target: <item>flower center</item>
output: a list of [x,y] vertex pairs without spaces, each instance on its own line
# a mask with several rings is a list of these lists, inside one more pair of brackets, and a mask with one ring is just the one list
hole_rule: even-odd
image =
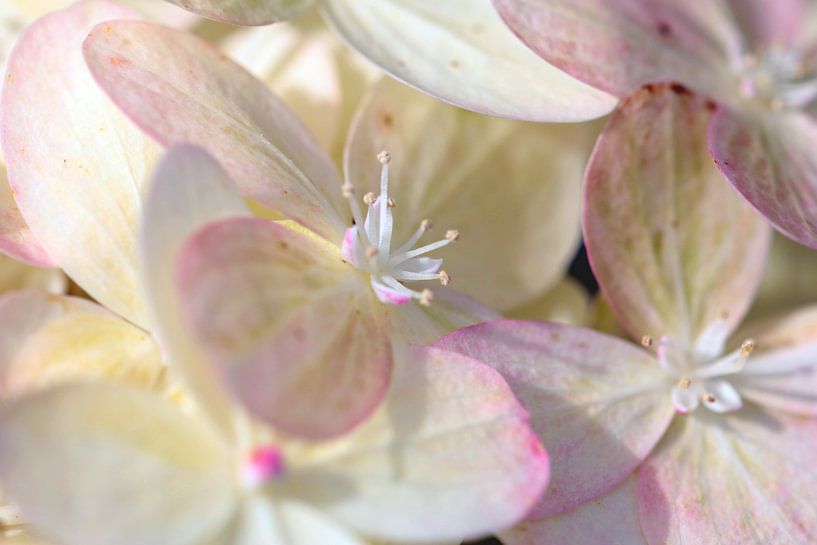
[[268,481],[282,476],[285,471],[285,466],[283,453],[278,447],[271,445],[265,445],[252,449],[246,457],[241,467],[241,479],[242,483],[246,488],[251,489],[257,488]]
[[363,196],[363,203],[368,207],[364,221],[360,205],[355,195],[354,186],[347,181],[342,188],[343,194],[349,201],[355,224],[346,231],[341,251],[344,258],[361,270],[370,274],[372,286],[380,302],[391,304],[404,304],[413,299],[426,306],[432,302],[433,294],[430,289],[416,290],[406,287],[405,282],[437,280],[444,286],[450,282],[450,276],[441,268],[443,260],[423,256],[458,240],[460,234],[455,230],[448,230],[443,239],[415,248],[425,233],[432,228],[432,221],[424,219],[415,232],[406,242],[395,249],[392,248],[393,219],[392,209],[397,205],[389,195],[388,190],[390,155],[384,151],[378,154],[378,159],[382,165],[379,196],[369,193]]
[[806,106],[817,98],[817,74],[811,73],[807,70],[800,51],[773,46],[756,53],[745,54],[738,70],[738,84],[741,95],[748,100],[759,102],[776,111],[786,108],[800,109]]
[[[746,361],[756,346],[752,339],[745,340],[737,350],[722,356],[727,327],[724,320],[719,320],[702,333],[696,345],[691,351],[679,345],[671,337],[662,337],[657,343],[656,352],[661,368],[665,370],[672,380],[671,396],[673,404],[678,412],[684,414],[694,411],[702,404],[711,411],[718,413],[731,412],[742,408],[742,398],[727,377],[738,374],[744,369]],[[651,338],[643,337],[641,345],[650,346],[654,344]]]

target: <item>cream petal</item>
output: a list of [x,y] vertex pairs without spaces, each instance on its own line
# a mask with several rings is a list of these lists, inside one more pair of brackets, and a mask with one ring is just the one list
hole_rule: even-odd
[[705,135],[713,105],[677,84],[647,85],[624,101],[600,137],[586,174],[583,222],[590,262],[602,288],[622,324],[636,339],[646,335],[658,338],[667,334],[683,347],[692,347],[698,337],[715,321],[725,316],[727,333],[741,320],[759,283],[767,255],[770,231],[761,217],[746,205],[719,174],[706,150]]
[[346,431],[366,417],[385,395],[392,363],[391,345],[382,310],[362,274],[341,259],[338,248],[324,240],[263,219],[237,218],[213,223],[200,230],[186,242],[177,262],[176,286],[186,321],[198,344],[237,397],[259,418],[285,431],[310,438],[326,438]]
[[674,413],[664,373],[651,355],[628,342],[581,328],[548,323],[501,320],[463,329],[440,340],[437,346],[464,354],[492,366],[504,376],[522,403],[530,412],[534,429],[550,453],[553,470],[550,488],[530,516],[536,518],[564,513],[607,492],[628,476],[649,453],[662,435]]
[[186,9],[205,17],[226,23],[241,25],[262,25],[292,18],[298,16],[312,6],[315,0],[168,0]]
[[571,277],[565,277],[540,297],[522,307],[518,307],[505,313],[507,317],[516,319],[537,320],[543,320],[580,326],[587,324],[590,314],[590,297],[584,286]]
[[68,280],[62,271],[58,269],[33,267],[8,256],[0,255],[0,293],[23,289],[37,289],[56,294],[61,294],[65,292],[68,286]]
[[817,251],[797,243],[779,234],[775,233],[763,278],[750,311],[749,317],[761,319],[783,310],[790,310],[805,304],[817,303],[817,282],[813,282],[817,275]]
[[66,545],[143,545],[150,542],[171,545],[195,545],[216,532],[229,520],[236,503],[230,454],[211,429],[201,422],[185,416],[175,407],[138,390],[111,384],[62,386],[16,400],[4,407],[0,416],[0,481],[36,529]]
[[453,277],[452,287],[500,311],[526,303],[558,281],[576,250],[579,234],[580,183],[586,158],[597,134],[598,124],[541,125],[491,118],[456,109],[388,79],[380,81],[356,115],[346,151],[346,177],[361,195],[371,191],[379,193],[380,165],[375,156],[383,149],[391,152],[389,194],[395,198],[393,242],[398,245],[409,239],[424,218],[431,218],[441,233],[456,228],[463,238],[432,256],[445,258],[445,269]]
[[548,479],[548,457],[530,430],[525,413],[502,378],[489,368],[461,355],[431,348],[412,348],[397,360],[394,379],[387,400],[376,414],[352,434],[329,446],[293,470],[290,480],[291,492],[372,539],[405,542],[427,542],[475,538],[506,528],[521,519],[541,493]]
[[4,165],[0,165],[2,176],[0,176],[0,251],[10,256],[28,264],[41,267],[54,267],[55,263],[33,234],[20,213],[8,182],[6,170]]
[[637,478],[633,475],[611,491],[596,499],[586,502],[568,513],[543,519],[524,521],[511,529],[500,534],[503,544],[509,545],[647,545],[642,533],[639,520],[636,490]]
[[731,14],[720,1],[704,0],[685,2],[665,0],[494,0],[494,5],[506,23],[523,42],[550,63],[586,83],[620,97],[626,96],[643,84],[660,81],[680,81],[708,94],[731,91],[730,63],[740,62],[742,40]]
[[726,415],[716,415],[703,411],[678,419],[661,445],[640,470],[638,487],[640,520],[649,545],[674,545],[717,542],[722,545],[806,545],[817,541],[817,496],[817,476],[813,462],[817,448],[817,421],[763,412],[752,406],[746,406],[739,411]]
[[139,126],[165,145],[187,142],[201,146],[213,155],[236,182],[243,194],[302,223],[326,238],[339,243],[347,222],[348,206],[341,194],[341,184],[331,160],[295,116],[265,85],[205,41],[190,34],[143,22],[119,21],[96,26],[85,42],[84,51],[88,65],[100,85]]
[[209,368],[199,346],[182,325],[182,312],[174,285],[174,264],[183,243],[190,235],[206,224],[229,217],[248,216],[249,212],[233,182],[213,158],[199,148],[188,145],[175,145],[168,150],[156,169],[146,195],[140,228],[141,276],[153,331],[167,355],[169,365],[176,371],[196,398],[199,407],[211,417],[221,431],[229,435],[233,427],[232,407],[224,389]]
[[354,48],[393,76],[444,101],[473,111],[496,116],[542,121],[581,121],[601,117],[614,107],[615,99],[575,80],[544,62],[524,47],[502,23],[488,0],[449,0],[443,3],[427,0],[323,0],[320,5],[323,15]]
[[3,119],[3,146],[9,177],[19,209],[37,239],[56,263],[85,290],[104,305],[140,325],[145,325],[144,309],[137,282],[135,236],[145,171],[152,163],[157,147],[122,115],[98,88],[88,71],[82,56],[81,45],[89,30],[101,21],[134,17],[133,12],[105,0],[89,0],[45,17],[28,28],[19,41],[10,60],[2,97]]

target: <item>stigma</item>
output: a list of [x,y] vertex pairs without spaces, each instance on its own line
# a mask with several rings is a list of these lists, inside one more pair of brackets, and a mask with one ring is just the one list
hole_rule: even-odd
[[284,457],[282,451],[278,448],[272,445],[267,445],[255,448],[246,456],[242,465],[241,480],[243,485],[248,489],[254,489],[271,480],[279,478],[284,474],[285,470]]
[[426,233],[432,229],[432,222],[428,219],[422,220],[413,235],[400,246],[394,247],[392,241],[394,222],[392,209],[399,205],[389,194],[389,167],[391,159],[389,152],[383,151],[376,156],[381,165],[380,194],[366,193],[361,200],[367,207],[365,219],[353,185],[347,181],[342,187],[343,196],[349,201],[355,225],[346,230],[341,250],[342,256],[359,269],[370,274],[372,288],[380,301],[387,304],[401,305],[414,300],[427,307],[433,301],[433,292],[429,289],[416,290],[406,286],[404,282],[427,281],[437,281],[446,287],[451,280],[450,275],[442,269],[443,259],[427,257],[429,253],[442,248],[459,239],[459,231],[449,229],[442,239],[417,247]]

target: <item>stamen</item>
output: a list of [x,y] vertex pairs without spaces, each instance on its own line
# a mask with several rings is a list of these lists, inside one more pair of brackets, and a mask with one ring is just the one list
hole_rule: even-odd
[[459,231],[455,230],[448,230],[445,235],[446,240],[453,242],[458,240],[460,237]]
[[705,393],[702,397],[702,399],[706,402],[711,403],[715,403],[717,399],[714,394],[710,393]]
[[354,187],[351,183],[347,182],[346,182],[342,185],[341,190],[342,188],[342,194],[344,198],[349,198],[353,196],[354,192]]
[[387,201],[387,206],[390,208],[394,208],[396,204],[393,198],[388,198]]
[[756,346],[755,340],[751,339],[746,339],[741,345],[739,351],[740,356],[744,359],[748,359],[748,358],[754,350]]
[[364,195],[363,200],[363,201],[367,206],[371,206],[375,201],[376,200],[375,196],[373,192],[369,192]]
[[377,158],[380,163],[384,165],[390,162],[391,161],[391,157],[389,152],[384,150],[378,153]]
[[678,386],[679,388],[683,389],[687,389],[691,386],[692,382],[690,378],[684,378],[679,381]]
[[428,231],[432,229],[433,227],[433,223],[431,219],[423,219],[420,225],[420,229],[424,231]]
[[420,294],[419,303],[424,306],[430,306],[433,300],[433,293],[428,289],[424,289]]
[[654,343],[654,339],[651,336],[645,335],[641,338],[640,344],[644,347],[647,348],[652,347]]
[[450,282],[450,277],[446,271],[442,270],[438,272],[438,274],[441,285],[446,286],[448,286]]

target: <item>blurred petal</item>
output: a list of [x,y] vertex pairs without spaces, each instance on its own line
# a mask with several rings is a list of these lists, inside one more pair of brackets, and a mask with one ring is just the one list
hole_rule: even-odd
[[817,284],[814,280],[817,276],[817,253],[814,249],[806,247],[776,233],[773,237],[770,253],[760,287],[750,310],[750,317],[762,318],[783,310],[789,310],[806,304],[817,303]]
[[56,294],[65,293],[68,283],[66,278],[60,269],[33,267],[10,257],[0,255],[0,293],[21,289],[38,289]]
[[614,98],[579,82],[544,62],[524,47],[502,23],[488,0],[449,0],[443,3],[430,0],[322,0],[321,7],[323,15],[353,47],[393,76],[448,103],[489,115],[540,121],[581,121],[603,116],[615,106]]
[[808,16],[807,5],[811,0],[728,0],[727,4],[733,14],[746,41],[746,49],[750,50],[769,45],[780,46],[785,44],[789,45],[798,38]]
[[82,40],[94,25],[107,19],[132,17],[134,13],[105,0],[79,2],[66,10],[49,15],[32,25],[21,38],[10,60],[2,97],[3,119],[3,145],[10,181],[19,207],[33,233],[49,254],[78,284],[102,304],[138,324],[144,325],[144,310],[136,279],[135,231],[143,178],[154,157],[155,146],[125,118],[97,87],[86,67],[81,52]]
[[746,362],[743,372],[735,376],[734,384],[743,396],[765,406],[797,415],[817,417],[817,307],[810,305],[781,317],[776,317],[748,326],[736,335],[734,339],[754,338],[757,347]]
[[709,145],[718,167],[740,193],[782,233],[802,244],[817,248],[817,157],[813,152],[817,136],[817,125],[809,115],[793,111],[775,112],[747,111],[739,113],[723,107],[712,118],[709,135]]
[[204,353],[235,394],[257,417],[290,433],[311,438],[323,438],[345,432],[366,417],[381,400],[388,385],[392,361],[391,346],[380,304],[375,300],[364,276],[341,259],[337,248],[323,240],[262,219],[237,218],[211,224],[196,233],[185,244],[177,262],[176,285],[186,321]]
[[302,13],[313,4],[315,0],[168,0],[174,3],[202,16],[222,22],[239,25],[262,25],[292,18]]
[[454,288],[500,311],[525,303],[554,284],[562,276],[578,245],[581,177],[587,156],[597,133],[593,125],[541,125],[492,118],[463,111],[435,100],[387,78],[378,84],[356,117],[346,151],[346,179],[355,184],[360,195],[370,191],[378,193],[381,166],[375,158],[378,152],[387,149],[391,153],[389,193],[394,197],[394,239],[397,245],[410,238],[424,218],[431,218],[441,233],[456,228],[463,236],[458,242],[433,255],[445,259],[445,270],[451,274]]
[[320,453],[308,465],[297,468],[291,478],[294,492],[351,527],[376,539],[422,542],[476,538],[508,527],[520,519],[540,495],[548,479],[548,457],[527,424],[528,417],[499,374],[469,358],[434,348],[413,348],[399,361],[386,404],[357,431]]
[[813,462],[817,449],[817,422],[811,419],[801,419],[769,414],[747,406],[735,413],[720,416],[698,410],[694,416],[678,418],[656,453],[651,456],[640,470],[638,487],[640,518],[645,536],[650,544],[674,545],[717,542],[722,545],[765,545],[770,544],[802,545],[817,541],[817,520],[814,515],[817,502],[817,476]]
[[634,337],[671,335],[681,346],[692,346],[699,335],[714,321],[726,315],[727,331],[731,331],[745,313],[763,272],[770,233],[764,221],[737,196],[713,166],[704,141],[711,105],[676,83],[645,86],[622,103],[600,138],[586,174],[584,225],[588,253],[596,277],[621,322]]
[[740,61],[741,39],[728,10],[718,1],[710,0],[679,2],[671,0],[494,0],[494,5],[506,23],[521,40],[548,62],[586,83],[620,97],[624,97],[645,83],[670,80],[683,82],[709,95],[730,88],[729,61]]
[[186,545],[201,542],[224,524],[235,507],[231,455],[203,423],[185,416],[174,407],[137,390],[111,384],[64,386],[22,398],[3,408],[0,418],[0,476],[4,489],[18,503],[35,528],[67,545],[143,545],[147,543]]
[[665,376],[651,355],[628,342],[581,328],[546,323],[502,320],[466,328],[441,339],[436,346],[464,354],[486,363],[502,373],[521,402],[531,413],[532,425],[551,455],[553,471],[550,486],[543,499],[530,515],[534,518],[564,513],[607,492],[628,476],[649,453],[666,428],[673,414]]
[[0,251],[10,256],[32,265],[43,267],[54,267],[55,263],[33,234],[20,213],[8,182],[5,166],[0,166],[2,174],[0,178]]
[[86,39],[84,50],[88,65],[100,84],[120,107],[145,130],[164,145],[187,142],[201,146],[213,155],[238,184],[243,194],[302,223],[328,239],[339,242],[345,228],[348,206],[341,196],[341,184],[331,160],[293,114],[266,86],[206,42],[190,34],[147,23],[118,21],[98,26]]
[[509,545],[647,545],[642,534],[638,514],[636,487],[637,480],[635,476],[631,476],[611,491],[595,500],[584,503],[572,511],[561,515],[533,521],[524,521],[511,529],[500,534],[503,544]]
[[183,326],[181,308],[174,285],[174,266],[182,245],[190,235],[208,223],[230,217],[243,216],[249,213],[234,184],[214,159],[201,149],[188,145],[176,145],[169,149],[156,169],[146,197],[141,226],[142,281],[146,291],[146,299],[154,334],[167,354],[170,364],[194,394],[201,409],[210,416],[222,432],[229,434],[233,424],[232,408],[223,388],[208,366],[199,346]]
[[505,314],[510,318],[519,319],[549,321],[579,326],[587,324],[590,307],[590,299],[587,290],[577,281],[570,277],[565,277],[543,295],[522,307],[516,308]]

